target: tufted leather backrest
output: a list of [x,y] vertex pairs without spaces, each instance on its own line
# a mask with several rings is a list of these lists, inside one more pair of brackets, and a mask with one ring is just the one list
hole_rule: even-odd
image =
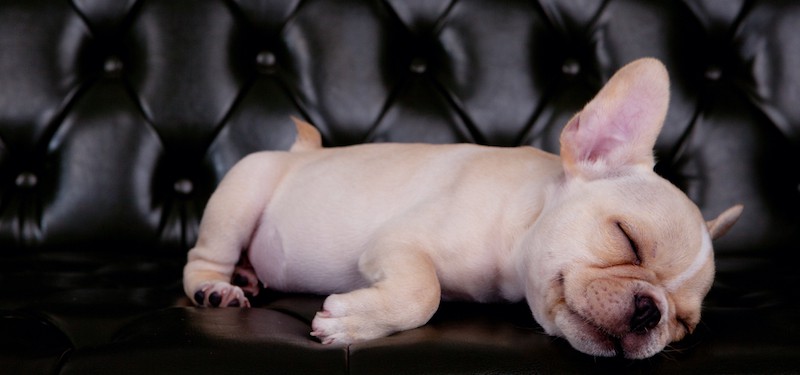
[[617,68],[638,57],[653,56],[663,60],[670,71],[673,89],[669,114],[657,146],[658,171],[688,193],[708,218],[739,201],[747,206],[741,222],[717,247],[721,255],[766,257],[798,244],[800,237],[800,56],[800,3],[794,1],[638,0],[506,0],[4,0],[0,5],[0,253],[75,248],[181,254],[194,243],[204,204],[223,174],[240,158],[253,151],[287,149],[295,135],[289,115],[303,116],[318,126],[328,147],[367,142],[470,142],[502,146],[532,145],[557,153],[559,132],[570,116],[586,103]]

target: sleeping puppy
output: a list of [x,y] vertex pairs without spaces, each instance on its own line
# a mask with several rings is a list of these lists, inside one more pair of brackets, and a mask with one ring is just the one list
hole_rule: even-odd
[[[743,207],[735,205],[708,223],[682,191],[654,173],[652,150],[668,109],[669,83],[666,69],[655,59],[641,59],[623,67],[585,108],[571,119],[561,134],[561,157],[528,147],[498,148],[473,145],[376,144],[322,149],[319,134],[311,125],[295,119],[299,137],[289,152],[262,152],[245,157],[227,174],[206,206],[197,244],[189,253],[184,272],[184,291],[200,306],[250,306],[244,291],[257,294],[257,283],[280,291],[330,294],[312,322],[313,334],[326,344],[365,341],[426,324],[444,298],[483,302],[527,300],[537,322],[550,334],[566,338],[577,350],[596,356],[650,357],[693,330],[700,320],[701,302],[713,283],[714,264],[711,240],[724,234],[740,216]],[[235,273],[241,257],[246,266]]]

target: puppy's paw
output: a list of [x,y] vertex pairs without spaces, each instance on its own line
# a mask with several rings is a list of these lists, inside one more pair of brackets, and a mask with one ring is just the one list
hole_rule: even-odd
[[332,295],[326,299],[322,311],[318,312],[312,322],[312,330],[311,335],[318,338],[324,344],[349,344],[385,336],[393,331],[386,329],[384,325],[380,324],[375,314],[371,314],[372,306],[360,304],[352,304],[348,302],[348,295]]
[[232,284],[221,282],[214,282],[201,285],[194,295],[194,303],[200,306],[219,307],[250,307],[250,303],[243,291],[240,287],[231,285]]
[[346,322],[345,324],[346,317],[335,317],[328,311],[319,311],[316,315],[312,323],[312,329],[311,336],[317,337],[321,342],[321,343],[326,345],[333,344],[348,344],[356,341],[354,337],[347,333]]

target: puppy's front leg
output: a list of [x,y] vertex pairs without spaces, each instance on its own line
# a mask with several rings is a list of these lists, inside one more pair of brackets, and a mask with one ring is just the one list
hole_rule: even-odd
[[235,165],[222,181],[208,202],[201,224],[197,245],[188,252],[188,261],[184,269],[184,291],[198,305],[215,307],[238,306],[245,307],[249,306],[249,301],[240,287],[230,284],[234,270],[242,255],[242,251],[246,249],[277,183],[280,179],[280,165],[274,158],[264,154],[255,154],[247,157]]
[[441,291],[435,268],[429,256],[418,249],[392,246],[374,248],[366,251],[359,260],[359,269],[366,279],[372,283],[370,287],[344,294],[332,295],[325,300],[322,311],[318,312],[312,323],[312,335],[317,337],[325,344],[339,343],[346,344],[385,336],[395,332],[411,329],[424,325],[432,316],[439,306]]

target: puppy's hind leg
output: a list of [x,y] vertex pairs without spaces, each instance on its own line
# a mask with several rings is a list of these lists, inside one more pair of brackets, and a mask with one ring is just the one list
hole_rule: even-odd
[[360,272],[373,284],[369,287],[344,294],[332,295],[325,300],[322,311],[318,312],[312,323],[312,336],[316,336],[325,344],[346,344],[385,336],[395,332],[416,328],[425,324],[437,310],[440,302],[441,290],[434,265],[428,255],[419,250],[392,246],[386,246],[367,250],[362,256],[359,262]]
[[279,154],[260,153],[251,155],[243,159],[230,170],[211,197],[206,207],[200,227],[199,236],[196,246],[188,252],[188,261],[185,267],[183,280],[185,293],[196,305],[216,307],[236,306],[249,307],[250,303],[241,287],[230,284],[237,264],[250,243],[253,234],[279,180],[283,169]]
[[248,252],[244,251],[242,254],[238,264],[236,266],[231,281],[234,286],[240,287],[248,298],[257,296],[260,292],[262,285],[255,272],[254,268],[250,262]]

